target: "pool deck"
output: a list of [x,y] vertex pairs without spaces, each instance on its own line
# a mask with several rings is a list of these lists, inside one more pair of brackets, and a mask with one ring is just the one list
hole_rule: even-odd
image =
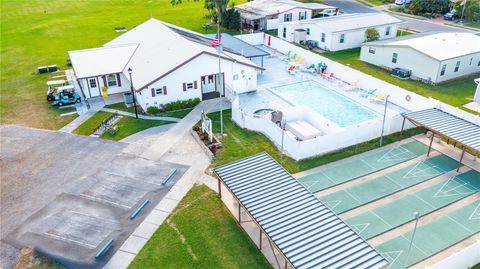
[[[264,57],[263,61],[263,65],[266,70],[261,74],[258,75],[257,79],[258,91],[261,92],[266,89],[280,85],[298,82],[306,80],[313,80],[325,85],[330,89],[382,115],[384,114],[384,104],[371,102],[367,98],[361,97],[357,91],[346,91],[340,87],[334,82],[321,78],[318,74],[314,74],[310,73],[297,71],[294,75],[288,74],[287,69],[289,64],[281,59],[282,53],[277,56]],[[389,102],[387,108],[387,117],[397,115],[402,112],[406,112],[407,110],[394,104]],[[268,52],[273,53],[271,49],[265,46],[258,46],[262,49]],[[254,58],[251,60],[257,64],[261,64],[260,59]],[[309,61],[307,65],[313,64],[317,64]],[[381,94],[381,89],[379,89],[379,94]]]

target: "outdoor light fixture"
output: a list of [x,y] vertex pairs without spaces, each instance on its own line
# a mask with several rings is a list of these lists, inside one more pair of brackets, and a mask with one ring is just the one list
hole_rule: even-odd
[[128,71],[130,77],[131,91],[132,96],[133,100],[133,103],[135,111],[135,116],[137,120],[138,118],[138,114],[136,105],[136,101],[134,92],[133,85],[132,74],[133,70],[129,67],[127,71]]

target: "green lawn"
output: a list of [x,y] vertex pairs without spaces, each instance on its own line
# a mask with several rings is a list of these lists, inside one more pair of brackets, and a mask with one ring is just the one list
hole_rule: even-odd
[[397,32],[397,37],[405,36],[413,34],[414,32],[406,30],[399,29]]
[[[217,166],[237,160],[258,153],[265,151],[280,163],[285,169],[291,173],[295,173],[309,169],[331,162],[368,151],[379,147],[379,139],[375,139],[367,142],[362,143],[337,151],[317,157],[296,162],[292,159],[281,155],[280,151],[276,148],[268,138],[262,134],[256,132],[241,129],[231,118],[231,110],[225,110],[223,114],[224,122],[224,130],[227,135],[222,141],[222,148],[219,149],[216,160],[211,165]],[[219,112],[208,114],[212,121],[212,126],[215,133],[220,133],[220,121]],[[384,145],[386,145],[400,140],[399,132],[385,137],[384,138]],[[404,132],[404,138],[420,133],[421,129],[414,129]]]
[[130,265],[129,268],[195,268],[271,268],[269,263],[222,203],[217,194],[204,185],[193,187],[163,224],[157,230]]
[[[185,117],[188,113],[189,113],[194,109],[184,109],[182,110],[171,111],[165,112],[161,112],[154,115],[154,116],[169,117],[180,118],[180,119]],[[106,105],[105,107],[113,109],[115,109],[132,113],[135,113],[134,107],[127,107],[122,103],[115,103],[117,104]],[[141,108],[137,107],[139,113],[143,114],[147,115],[146,114]]]
[[[173,122],[153,120],[137,119],[132,117],[124,116],[115,124],[118,126],[118,131],[113,135],[107,132],[100,137],[103,138],[117,141],[140,131],[153,127],[171,123]],[[101,111],[99,111],[90,118],[76,129],[75,128],[74,133],[82,135],[91,135],[94,131],[101,123],[104,120],[114,114],[102,111]]]
[[468,98],[473,98],[476,86],[473,80],[478,77],[479,74],[475,74],[461,79],[434,86],[417,81],[409,80],[402,80],[391,76],[388,71],[376,66],[364,62],[359,59],[360,52],[360,48],[353,49],[335,52],[328,52],[321,54],[324,56],[340,63],[348,65],[353,68],[380,79],[426,97],[431,97],[454,106],[460,107],[464,104],[469,102]]
[[[100,46],[121,34],[114,31],[114,27],[124,26],[130,29],[148,19],[150,11],[148,1],[142,0],[119,1],[113,0],[70,1],[58,0],[41,0],[37,1],[25,0],[7,0],[0,2],[0,10],[1,14],[0,23],[0,55],[1,59],[0,68],[1,73],[0,84],[0,123],[13,123],[37,128],[58,129],[72,120],[75,116],[61,117],[58,109],[52,107],[45,101],[46,83],[50,75],[36,75],[35,71],[37,66],[56,64],[63,70],[67,68],[66,61],[68,57],[67,51]],[[153,5],[153,17],[203,33],[202,25],[209,21],[203,17],[208,13],[203,9],[204,1],[186,1],[182,4],[174,7],[170,5],[170,0],[154,0]],[[235,4],[240,4],[246,0],[236,0]],[[215,26],[207,32],[215,32]]]
[[478,22],[474,22],[467,24],[465,25],[469,27],[479,28],[480,30],[480,21]]

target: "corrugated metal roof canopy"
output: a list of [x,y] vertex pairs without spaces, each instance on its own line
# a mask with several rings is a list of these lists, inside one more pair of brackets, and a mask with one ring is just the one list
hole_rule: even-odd
[[214,170],[221,180],[260,226],[278,248],[295,268],[380,268],[387,265],[387,261],[357,234],[266,153],[261,153],[236,162],[219,167]]
[[405,114],[404,117],[415,123],[432,131],[447,137],[460,143],[467,147],[480,152],[480,126],[476,124],[453,115],[438,109],[433,108],[429,109]]
[[[225,48],[227,48],[231,50],[235,53],[239,55],[241,55],[247,58],[266,56],[270,55],[269,53],[261,49],[246,42],[228,34],[224,33],[222,33],[222,40],[221,40],[224,47]],[[210,35],[206,35],[211,38],[216,38],[216,34],[212,34]]]

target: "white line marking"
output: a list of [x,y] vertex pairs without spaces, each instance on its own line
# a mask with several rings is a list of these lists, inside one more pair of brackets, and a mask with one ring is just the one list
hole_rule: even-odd
[[91,248],[95,248],[96,246],[94,245],[79,241],[68,238],[61,236],[57,235],[47,232],[45,232],[45,234],[54,238],[59,239],[64,241],[68,241],[81,245]]
[[480,219],[480,202],[469,217],[469,220],[473,220]]

